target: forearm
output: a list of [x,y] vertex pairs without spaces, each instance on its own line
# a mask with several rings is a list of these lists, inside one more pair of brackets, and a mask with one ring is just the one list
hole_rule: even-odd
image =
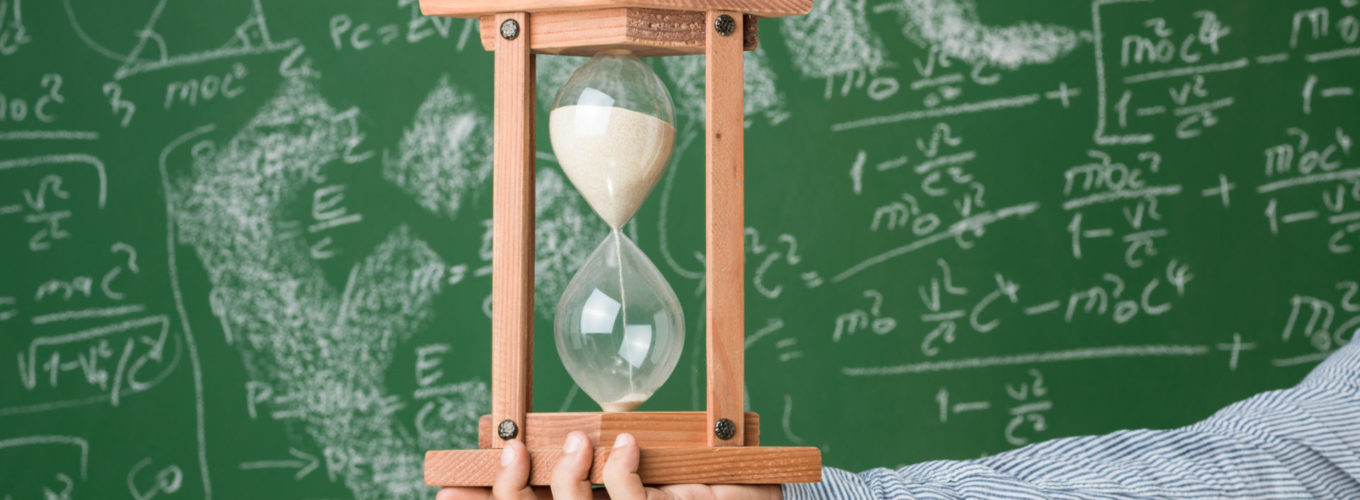
[[1360,345],[1352,345],[1334,354],[1295,388],[1264,393],[1227,407],[1200,423],[1178,429],[1159,431],[1139,430],[1053,440],[978,460],[925,462],[897,470],[875,469],[858,474],[827,468],[822,484],[784,486],[785,498],[958,498],[997,497],[1082,498],[1118,496],[1178,498],[1201,497],[1255,498],[1360,497]]

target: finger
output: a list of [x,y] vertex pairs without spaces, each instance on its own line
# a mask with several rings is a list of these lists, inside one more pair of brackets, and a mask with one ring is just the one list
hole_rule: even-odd
[[[707,499],[722,498],[715,495],[715,490],[708,485],[692,484],[679,484],[677,485],[668,485],[657,488],[648,488],[649,497],[654,499],[659,497],[664,498],[691,499]],[[729,498],[745,498],[738,496],[728,497]]]
[[486,488],[462,487],[450,487],[441,489],[437,494],[436,500],[492,500],[491,491]]
[[535,494],[527,485],[529,473],[529,459],[527,451],[523,444],[517,440],[508,440],[503,449],[501,459],[501,468],[495,477],[492,489],[492,494],[496,500],[536,500]]
[[551,474],[550,483],[552,495],[556,500],[590,500],[592,496],[591,485],[588,480],[588,475],[593,459],[593,452],[588,439],[583,432],[576,431],[570,433],[564,442],[562,458],[558,460]]
[[739,499],[746,500],[783,500],[782,489],[777,485],[712,485],[692,484],[665,485],[658,488],[671,498],[682,499],[695,499],[699,498],[723,500]]
[[723,499],[774,500],[783,500],[782,488],[778,485],[714,485],[710,487],[712,490],[712,497]]
[[617,500],[645,500],[648,495],[637,472],[640,459],[640,450],[634,437],[624,432],[617,437],[603,472],[605,486],[611,498]]

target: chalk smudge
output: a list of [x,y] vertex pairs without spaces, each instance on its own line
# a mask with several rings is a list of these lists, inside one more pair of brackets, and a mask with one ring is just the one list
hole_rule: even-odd
[[808,15],[781,19],[780,29],[797,67],[806,78],[826,78],[853,72],[864,72],[873,73],[888,63],[883,42],[874,34],[868,23],[865,0],[826,0],[816,2]]
[[473,96],[460,91],[449,83],[449,78],[445,75],[418,108],[412,124],[404,133],[395,156],[385,154],[382,169],[383,177],[414,197],[424,209],[453,218],[468,196],[487,182],[491,169],[491,120],[475,108]]
[[[326,462],[347,464],[335,474],[357,499],[417,498],[429,495],[422,481],[422,451],[428,440],[413,437],[410,423],[397,421],[405,402],[386,387],[387,373],[398,347],[432,315],[432,300],[439,289],[417,279],[420,270],[445,265],[437,255],[404,226],[395,227],[370,255],[354,263],[343,283],[332,284],[309,254],[308,245],[287,207],[310,187],[323,170],[344,158],[347,140],[359,136],[353,110],[338,111],[321,98],[313,78],[286,79],[277,93],[244,128],[216,149],[197,156],[188,174],[176,182],[172,195],[179,242],[192,246],[209,277],[220,320],[236,334],[235,348],[252,380],[273,390],[267,405],[272,419],[287,422],[292,442],[310,440],[325,454]],[[469,429],[488,401],[485,383],[474,381],[444,395],[446,421],[454,428]],[[449,432],[441,446],[475,447],[471,432]],[[453,99],[442,88],[435,89],[431,113],[450,112]],[[450,121],[428,116],[429,124],[413,126],[412,131]]]
[[904,34],[922,46],[936,45],[943,55],[975,64],[985,63],[1008,69],[1016,69],[1024,65],[1048,64],[1069,53],[1079,45],[1080,37],[1076,31],[1066,27],[1030,22],[1022,22],[1008,26],[990,26],[980,23],[974,0],[903,0],[898,10],[904,14]]

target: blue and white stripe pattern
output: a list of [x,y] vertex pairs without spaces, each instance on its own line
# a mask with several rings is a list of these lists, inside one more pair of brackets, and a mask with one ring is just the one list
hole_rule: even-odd
[[1180,429],[1121,431],[1106,435],[1051,440],[982,459],[963,461],[931,461],[894,470],[879,468],[856,474],[832,468],[824,468],[822,484],[783,486],[784,497],[790,500],[832,498],[883,499],[1023,498],[1030,499],[1185,498],[1235,498],[1268,499],[1327,498],[1360,499],[1360,343],[1352,343],[1335,352],[1294,388],[1263,393],[1226,407],[1204,421]]

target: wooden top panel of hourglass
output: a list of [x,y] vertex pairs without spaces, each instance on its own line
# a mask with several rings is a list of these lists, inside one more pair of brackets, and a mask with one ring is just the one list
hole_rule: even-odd
[[778,17],[807,14],[812,6],[812,0],[420,0],[421,11],[426,15],[434,16],[471,18],[510,12],[525,12],[536,13],[554,11],[574,11],[629,7],[689,11],[723,10],[740,12],[765,17]]
[[[600,51],[610,49],[625,49],[643,57],[651,56],[704,54],[706,18],[705,12],[643,8],[606,8],[583,11],[553,11],[534,14],[529,23],[530,48],[533,52],[546,54],[591,56]],[[482,16],[480,20],[481,41],[485,50],[492,50],[499,31],[494,16]],[[744,50],[755,50],[757,43],[757,25],[754,17],[747,14],[743,32]]]

